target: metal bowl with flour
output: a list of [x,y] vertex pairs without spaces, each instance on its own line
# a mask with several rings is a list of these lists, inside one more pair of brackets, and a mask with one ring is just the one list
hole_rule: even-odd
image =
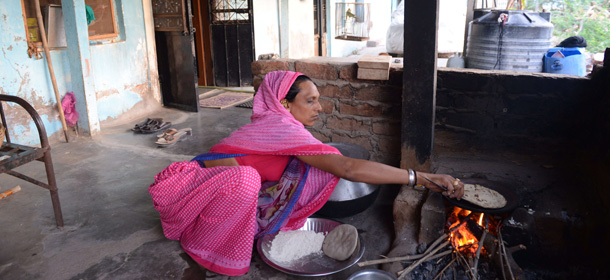
[[[365,210],[373,204],[379,193],[379,186],[365,183],[349,181],[341,178],[326,204],[316,213],[325,216],[335,218],[339,218],[351,216],[361,212]],[[368,151],[362,147],[354,144],[342,143],[326,143],[336,148],[346,157],[368,160],[370,159],[370,155]]]
[[[358,244],[353,254],[346,260],[342,261],[338,261],[327,256],[322,253],[308,255],[288,263],[280,263],[273,260],[270,253],[273,240],[278,233],[274,233],[262,237],[257,240],[257,250],[259,255],[264,262],[273,268],[288,274],[302,276],[321,276],[333,274],[347,269],[358,262],[363,257],[365,250],[364,239],[359,235]],[[321,218],[308,218],[304,226],[298,230],[311,231],[327,234],[342,223],[333,220]]]

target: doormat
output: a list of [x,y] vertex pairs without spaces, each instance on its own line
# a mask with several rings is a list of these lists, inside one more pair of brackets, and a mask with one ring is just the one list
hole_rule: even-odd
[[236,107],[245,108],[253,108],[253,100],[251,100],[246,102],[245,102],[236,106]]
[[237,105],[249,101],[253,100],[253,94],[248,93],[234,92],[224,92],[215,96],[200,100],[200,107],[209,108],[213,108],[222,109]]

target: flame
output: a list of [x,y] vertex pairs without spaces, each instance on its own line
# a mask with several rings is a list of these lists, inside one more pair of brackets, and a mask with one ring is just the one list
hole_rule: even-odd
[[[468,253],[475,254],[477,250],[479,241],[470,231],[466,226],[465,222],[451,234],[450,237],[451,242],[454,248],[463,253]],[[462,209],[455,206],[453,212],[451,215],[453,223],[451,224],[450,228],[457,226],[461,221],[471,213],[471,211]],[[483,226],[483,221],[484,215],[482,212],[479,216],[478,223],[481,226]]]

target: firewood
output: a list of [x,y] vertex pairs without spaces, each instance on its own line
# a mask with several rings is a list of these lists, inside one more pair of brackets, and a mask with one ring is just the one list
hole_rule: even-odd
[[[410,265],[410,266],[403,270],[398,272],[399,278],[397,279],[405,279],[406,275],[423,262],[429,259],[429,257],[423,257],[416,262]],[[450,240],[446,240],[448,241],[443,242],[439,247],[433,250],[429,253],[427,253],[431,256],[437,252],[437,251],[446,246],[450,244]]]
[[488,224],[486,221],[486,224],[480,241],[479,241],[477,250],[475,255],[475,259],[473,267],[473,275],[474,279],[477,279],[478,273],[477,268],[478,270],[478,262],[480,257],[480,253],[484,243],[484,241],[487,235],[488,231]]
[[[454,256],[452,260],[441,270],[433,280],[435,280],[442,276],[447,268],[449,268],[457,259],[458,258]],[[454,276],[455,278],[455,275]]]
[[443,234],[443,235],[433,242],[431,246],[429,248],[428,247],[424,253],[416,255],[411,255],[400,257],[389,258],[385,257],[386,258],[376,260],[360,262],[359,261],[358,266],[363,267],[363,266],[379,264],[387,263],[391,262],[404,261],[416,260],[421,258],[425,256],[441,242],[441,241],[446,240],[447,236],[447,234]]

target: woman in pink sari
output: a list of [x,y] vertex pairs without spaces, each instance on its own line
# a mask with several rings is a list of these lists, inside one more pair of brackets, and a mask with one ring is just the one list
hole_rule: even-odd
[[339,179],[376,184],[400,184],[413,185],[418,182],[434,191],[443,191],[419,177],[423,175],[448,188],[444,195],[459,198],[463,195],[463,184],[449,175],[418,173],[410,169],[406,170],[374,162],[344,157],[335,148],[322,143],[311,135],[304,127],[314,125],[321,110],[317,88],[310,79],[300,73],[285,71],[275,71],[267,74],[255,97],[251,123],[240,128],[211,148],[210,152],[198,156],[189,162],[177,162],[172,164],[155,177],[155,181],[149,188],[155,207],[160,213],[164,233],[167,238],[180,241],[183,249],[200,265],[214,272],[232,276],[246,274],[250,265],[253,243],[256,238],[282,230],[295,230],[303,226],[307,218],[321,208],[328,199]]

